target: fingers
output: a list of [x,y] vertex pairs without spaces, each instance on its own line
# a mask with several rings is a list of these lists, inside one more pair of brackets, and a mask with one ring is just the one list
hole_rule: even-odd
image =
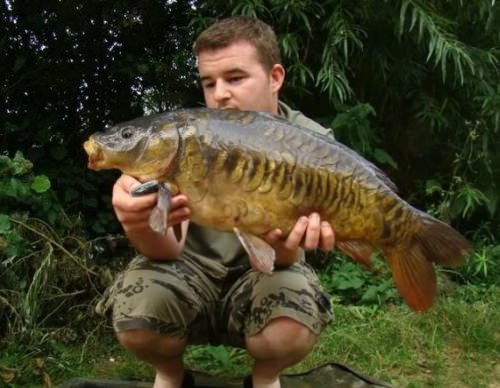
[[301,216],[287,238],[285,245],[288,249],[295,249],[300,246],[306,250],[311,250],[319,248],[326,251],[333,249],[335,242],[335,235],[332,226],[326,221],[322,221],[318,213],[313,213],[308,217]]
[[273,245],[280,241],[281,239],[283,234],[281,230],[279,229],[274,229],[261,236],[265,241],[271,245]]
[[292,250],[296,249],[300,246],[303,239],[306,233],[308,227],[309,221],[309,217],[301,216],[288,236],[284,244],[287,249]]
[[178,195],[173,197],[172,198],[171,209],[168,216],[167,224],[170,226],[177,224],[189,219],[190,214],[190,210],[187,206],[188,202],[186,195]]
[[188,200],[186,196],[181,194],[173,197],[172,198],[171,203],[171,207],[172,211],[176,209],[183,208],[187,207],[188,203]]
[[[112,205],[118,219],[125,231],[129,232],[135,230],[147,229],[149,226],[149,218],[151,211],[157,204],[158,198],[156,193],[135,197],[131,196],[130,192],[132,188],[140,184],[140,182],[130,176],[122,175],[114,184],[112,196]],[[187,197],[183,195],[173,196],[171,202],[171,209],[166,223],[170,226],[177,224],[189,218],[190,211],[187,205]]]
[[112,205],[116,212],[139,212],[146,209],[150,209],[157,203],[157,194],[151,194],[139,197],[131,197],[130,190],[135,186],[140,184],[140,182],[130,176],[122,175],[115,183],[113,187],[112,200]]
[[319,214],[313,212],[309,217],[307,227],[302,246],[304,249],[309,250],[316,249],[319,245],[320,236],[321,232],[321,228],[320,224],[321,222]]
[[333,249],[335,245],[335,234],[332,227],[329,222],[325,221],[321,221],[321,234],[319,248],[325,251],[328,251]]

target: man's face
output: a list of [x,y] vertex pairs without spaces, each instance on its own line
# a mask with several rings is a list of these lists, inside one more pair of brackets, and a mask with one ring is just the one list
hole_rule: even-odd
[[278,106],[278,92],[283,82],[284,76],[284,71],[282,66],[276,63],[271,70],[265,70],[263,66],[259,61],[255,47],[246,41],[239,41],[219,49],[201,51],[198,56],[198,65],[204,97],[207,107],[219,109],[231,108],[240,110],[263,111],[277,114]]

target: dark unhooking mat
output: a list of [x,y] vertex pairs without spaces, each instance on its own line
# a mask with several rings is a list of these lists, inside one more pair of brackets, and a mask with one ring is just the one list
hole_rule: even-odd
[[[281,388],[327,388],[331,387],[340,388],[395,388],[378,380],[355,371],[343,365],[335,363],[329,363],[304,373],[283,375],[281,377]],[[150,388],[152,383],[128,381],[122,380],[104,380],[81,378],[73,378],[62,385],[62,388]],[[201,372],[191,371],[195,379],[195,387],[200,388],[238,388],[242,387],[242,378],[223,376],[211,376]]]

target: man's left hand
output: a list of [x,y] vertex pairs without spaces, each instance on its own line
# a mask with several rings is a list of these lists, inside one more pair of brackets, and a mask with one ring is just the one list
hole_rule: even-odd
[[283,239],[283,232],[279,229],[275,229],[263,235],[263,239],[271,245],[276,250],[277,258],[277,265],[281,261],[291,264],[296,260],[299,247],[308,250],[320,249],[326,251],[333,249],[335,242],[335,235],[332,227],[329,222],[321,220],[318,213],[312,213],[309,217],[301,216],[296,223],[287,237]]

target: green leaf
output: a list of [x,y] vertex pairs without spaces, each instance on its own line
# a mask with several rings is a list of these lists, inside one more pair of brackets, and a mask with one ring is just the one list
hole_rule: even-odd
[[28,173],[32,170],[33,166],[33,165],[29,160],[25,159],[22,152],[21,151],[17,151],[14,158],[13,157],[11,166],[12,170],[12,175],[24,175]]
[[377,162],[384,164],[389,164],[392,168],[397,168],[398,166],[394,159],[385,151],[379,148],[375,148],[374,153],[373,151],[373,156]]
[[435,193],[441,193],[443,190],[441,183],[434,179],[430,179],[425,182],[425,190],[427,195],[431,195]]
[[372,285],[368,287],[368,288],[363,294],[361,298],[361,301],[364,302],[372,302],[377,300],[377,296],[379,292],[379,291],[377,287],[378,286]]
[[51,185],[50,181],[48,177],[44,175],[40,175],[35,177],[31,185],[31,189],[40,194],[45,192],[49,190],[51,186]]
[[496,214],[498,204],[500,200],[500,196],[498,192],[498,191],[490,189],[490,190],[485,191],[484,195],[487,199],[485,202],[487,208],[489,212],[491,217],[492,217]]
[[9,221],[9,216],[5,214],[0,214],[0,234],[6,234],[11,228],[10,219]]
[[230,363],[230,354],[226,347],[219,345],[220,346],[211,347],[209,348],[209,352],[214,359],[218,361],[221,365],[229,365]]
[[21,199],[25,199],[28,195],[29,193],[29,189],[24,181],[19,180],[21,179],[14,178],[12,177],[9,181],[7,185],[3,188],[3,192],[4,194],[13,198]]
[[23,255],[26,251],[27,243],[23,237],[17,233],[9,233],[7,236],[7,247],[5,251],[7,256],[19,256]]
[[365,283],[363,279],[357,278],[353,278],[349,279],[344,279],[338,282],[337,287],[340,290],[354,289],[358,289],[362,287],[364,283]]
[[5,175],[9,172],[11,163],[10,158],[6,157],[8,156],[0,155],[0,176]]

